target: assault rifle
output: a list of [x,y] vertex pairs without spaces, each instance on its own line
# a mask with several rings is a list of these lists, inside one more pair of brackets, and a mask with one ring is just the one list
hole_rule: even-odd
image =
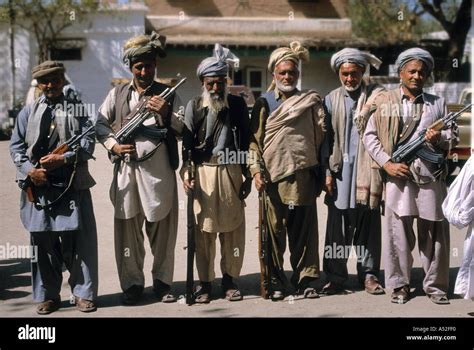
[[398,147],[393,154],[390,160],[395,163],[399,163],[403,162],[408,164],[418,157],[432,163],[440,165],[442,164],[445,158],[443,154],[433,152],[426,147],[425,135],[428,129],[432,129],[438,131],[450,126],[463,112],[470,108],[472,104],[469,104],[456,113],[452,112],[432,124],[426,129],[419,132],[417,138]]
[[[187,204],[187,265],[186,288],[186,304],[191,306],[194,302],[194,293],[193,289],[194,285],[194,265],[195,243],[195,220],[193,207],[194,191],[195,190],[189,189],[187,195],[188,195]],[[194,171],[191,158],[191,149],[188,152],[188,162],[189,162],[187,171],[189,181],[192,181],[194,178]]]
[[[71,150],[75,150],[77,147],[81,139],[85,136],[93,129],[94,129],[94,125],[90,125],[83,133],[73,136],[62,144],[60,145],[51,152],[51,154],[55,154],[62,155]],[[28,176],[21,186],[22,189],[27,192],[27,197],[30,202],[35,202],[34,189],[34,184]],[[69,177],[68,182],[69,184],[66,189],[54,202],[58,201],[62,196],[69,188],[72,182],[73,176],[73,172]],[[41,168],[39,161],[36,165],[36,168]]]
[[[271,296],[271,283],[272,261],[272,243],[268,228],[267,216],[267,195],[265,190],[259,192],[259,230],[258,253],[260,264],[260,291],[262,298],[267,299]],[[263,170],[263,166],[261,166],[261,175],[265,183],[265,178]]]
[[[130,115],[125,118],[130,121],[124,126],[116,133],[115,138],[119,144],[125,144],[135,133],[146,120],[154,116],[155,112],[149,110],[146,106],[151,96],[144,96],[134,110]],[[177,88],[181,85],[186,81],[186,77],[183,77],[174,87],[170,88],[166,88],[159,96],[163,98],[168,101]],[[166,129],[161,129],[164,135],[166,135]]]

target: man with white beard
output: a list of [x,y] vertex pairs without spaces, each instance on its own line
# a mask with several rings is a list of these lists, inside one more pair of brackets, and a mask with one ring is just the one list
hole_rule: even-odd
[[348,278],[347,262],[353,243],[357,254],[357,269],[359,281],[364,285],[366,291],[371,294],[383,294],[384,290],[378,282],[378,275],[380,267],[381,239],[380,198],[373,195],[372,187],[381,187],[381,178],[378,170],[371,170],[371,160],[361,141],[370,111],[371,100],[384,88],[375,84],[367,84],[363,79],[364,74],[370,65],[378,68],[382,62],[372,54],[351,48],[346,48],[332,55],[331,67],[338,76],[342,86],[330,92],[324,99],[327,131],[322,153],[323,164],[326,172],[325,190],[326,192],[325,203],[328,207],[328,212],[323,267],[328,282],[321,291],[326,295],[337,294],[344,291],[343,284]]
[[293,42],[287,47],[280,47],[273,51],[269,59],[268,70],[273,76],[273,81],[267,92],[257,99],[252,112],[251,125],[249,168],[255,180],[256,189],[260,192],[266,191],[266,216],[271,244],[272,259],[266,269],[271,277],[270,284],[265,286],[267,296],[275,301],[284,300],[287,284],[283,269],[283,256],[286,249],[287,236],[290,253],[290,261],[293,271],[291,282],[297,293],[307,298],[317,298],[318,294],[312,284],[319,276],[318,234],[316,200],[322,186],[318,176],[319,158],[319,149],[324,137],[324,115],[321,98],[316,91],[301,92],[296,87],[300,73],[298,67],[300,60],[309,61],[309,51],[298,42]]
[[[242,294],[233,280],[239,277],[242,266],[245,244],[245,231],[244,200],[250,192],[251,179],[246,170],[246,159],[239,159],[238,155],[248,153],[249,135],[249,118],[246,104],[242,97],[228,94],[227,87],[228,61],[236,57],[227,49],[216,43],[213,56],[203,60],[197,69],[197,75],[202,84],[202,94],[193,98],[188,104],[185,113],[185,128],[183,132],[183,166],[181,174],[185,191],[194,190],[195,236],[196,264],[200,281],[193,296],[196,303],[209,303],[212,283],[215,278],[214,265],[216,250],[216,240],[218,233],[221,246],[221,263],[222,279],[221,286],[225,298],[230,301],[242,300]],[[196,167],[190,174],[195,174],[194,180],[189,177],[188,167]]]

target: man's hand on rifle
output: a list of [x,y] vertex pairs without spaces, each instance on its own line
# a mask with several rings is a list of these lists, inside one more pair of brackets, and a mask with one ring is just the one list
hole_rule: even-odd
[[152,97],[151,97],[147,104],[147,108],[156,113],[155,117],[156,121],[156,122],[160,127],[164,127],[164,126],[169,124],[170,120],[169,119],[168,111],[169,105],[167,101],[163,98],[159,96],[154,96]]
[[135,152],[135,146],[131,144],[120,144],[118,143],[113,146],[112,151],[115,155],[121,156],[125,156],[126,154],[130,154],[134,152]]
[[255,182],[255,186],[258,192],[261,192],[265,190],[266,188],[266,182],[264,181],[262,176],[261,173],[256,173],[254,177]]
[[433,145],[435,145],[439,143],[441,135],[441,133],[442,132],[431,129],[428,129],[425,135],[425,140]]
[[328,194],[332,196],[333,195],[334,181],[332,176],[326,176],[325,179],[325,184],[324,189]]
[[187,179],[183,181],[183,187],[186,193],[190,192],[188,191],[190,190],[194,190],[195,186],[195,180],[193,179],[191,180]]
[[245,178],[245,180],[242,184],[239,191],[239,198],[240,200],[244,200],[247,198],[251,191],[251,188],[252,178]]
[[43,168],[32,168],[28,174],[29,177],[35,186],[39,187],[44,186],[48,183],[47,177],[46,172],[47,174],[47,170]]
[[383,165],[383,169],[387,172],[387,174],[393,177],[404,179],[408,179],[410,173],[408,165],[404,163],[394,163],[390,161],[388,161]]
[[50,171],[58,168],[64,165],[65,163],[65,156],[62,154],[49,154],[47,155],[42,157],[39,162],[41,166],[45,169]]

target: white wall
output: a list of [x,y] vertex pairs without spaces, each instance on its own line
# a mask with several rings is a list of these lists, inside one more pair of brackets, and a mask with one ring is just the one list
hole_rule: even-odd
[[130,37],[144,33],[144,10],[118,11],[95,15],[92,20],[70,28],[66,31],[64,37],[80,37],[86,39],[86,44],[82,51],[82,61],[64,61],[67,73],[75,85],[81,91],[83,102],[94,105],[96,111],[105,98],[111,87],[112,78],[132,77],[128,67],[123,64],[122,59],[123,45]]
[[[97,14],[83,22],[68,28],[62,33],[62,38],[82,38],[86,40],[86,44],[82,51],[82,60],[64,61],[66,72],[77,88],[81,91],[84,102],[92,104],[97,109],[104,99],[111,87],[111,78],[131,77],[130,71],[122,62],[122,49],[124,42],[132,36],[144,33],[144,22],[146,7],[141,6],[131,9],[109,10],[108,12]],[[15,40],[15,55],[18,60],[16,76],[17,99],[24,99],[31,82],[31,68],[37,64],[37,45],[33,36],[22,30],[18,30]],[[7,111],[11,106],[11,71],[8,27],[2,24],[0,28],[0,54],[0,74],[3,83],[0,98],[0,125],[7,119]]]
[[[8,25],[2,23],[0,26],[0,52],[3,52],[0,56],[0,76],[2,80],[2,86],[0,94],[0,125],[7,120],[7,112],[12,106],[12,79],[12,69],[10,53],[10,37]],[[28,89],[29,85],[28,81],[30,74],[30,53],[29,34],[23,30],[17,28],[15,35],[15,55],[16,75],[15,84],[17,101],[23,97]]]

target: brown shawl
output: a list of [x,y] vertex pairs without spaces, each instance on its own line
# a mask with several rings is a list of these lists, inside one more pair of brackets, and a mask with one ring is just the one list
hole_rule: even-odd
[[266,124],[266,128],[264,140],[263,156],[267,170],[270,176],[271,181],[275,182],[288,176],[299,170],[315,166],[318,164],[319,148],[322,142],[324,135],[324,112],[322,106],[322,101],[317,92],[311,90],[305,93],[298,93],[287,99],[268,117]]

